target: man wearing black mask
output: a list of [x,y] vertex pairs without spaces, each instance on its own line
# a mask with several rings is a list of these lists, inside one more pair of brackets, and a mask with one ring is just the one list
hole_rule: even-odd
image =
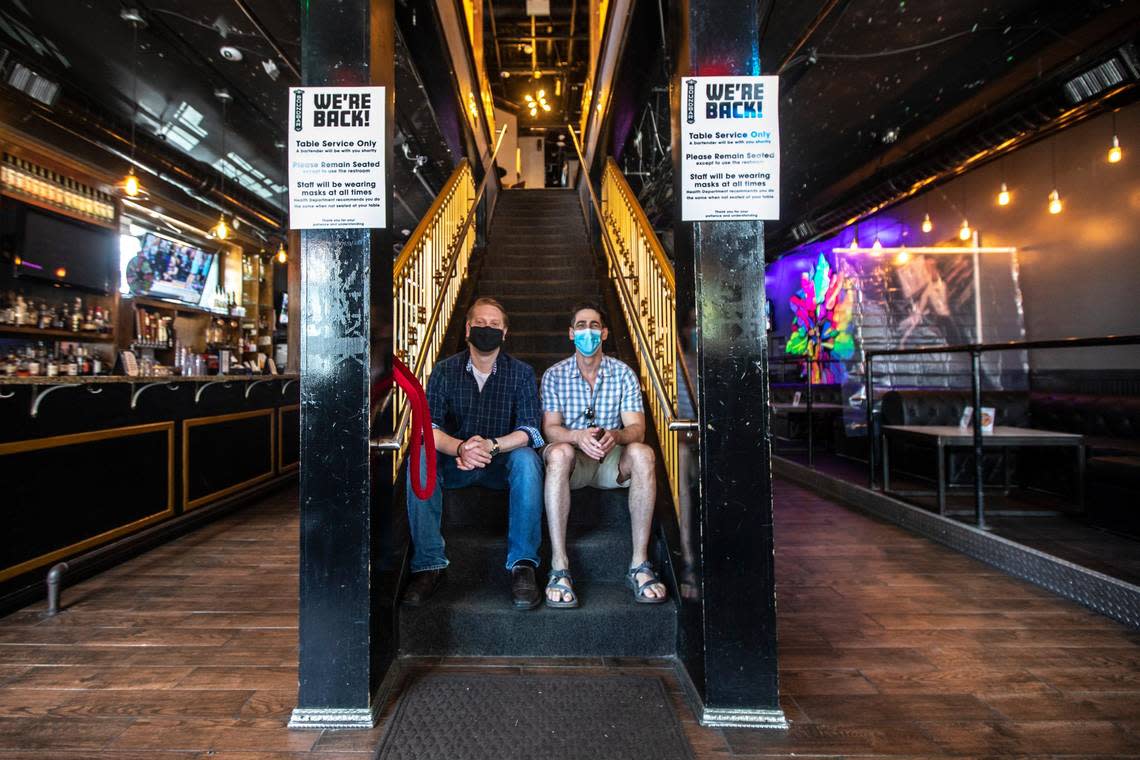
[[508,329],[508,318],[500,303],[491,298],[478,298],[468,310],[466,324],[468,349],[435,364],[426,387],[438,459],[437,487],[429,500],[420,500],[408,484],[407,504],[413,548],[411,566],[412,578],[404,594],[404,603],[415,607],[424,603],[444,580],[447,561],[440,529],[443,505],[442,490],[478,485],[509,492],[509,519],[506,567],[511,574],[513,607],[533,610],[541,601],[535,579],[541,533],[544,473],[537,449],[543,445],[536,378],[533,368],[500,350]]

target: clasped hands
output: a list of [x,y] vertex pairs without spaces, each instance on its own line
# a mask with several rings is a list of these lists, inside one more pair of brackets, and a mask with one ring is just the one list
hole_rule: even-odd
[[475,435],[460,443],[457,449],[456,465],[459,470],[468,471],[486,467],[492,460],[491,452],[493,448],[492,442],[488,439]]
[[596,427],[591,427],[586,429],[574,431],[573,444],[589,457],[598,461],[602,461],[618,442],[612,431]]

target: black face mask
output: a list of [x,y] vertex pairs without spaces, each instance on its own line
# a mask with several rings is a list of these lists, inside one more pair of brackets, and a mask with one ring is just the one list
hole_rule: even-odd
[[504,334],[502,330],[494,327],[478,326],[471,326],[468,339],[471,344],[478,350],[485,353],[493,351],[501,346]]

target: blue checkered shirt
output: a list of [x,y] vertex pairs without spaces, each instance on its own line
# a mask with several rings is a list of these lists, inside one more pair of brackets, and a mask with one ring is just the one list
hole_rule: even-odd
[[[642,396],[638,377],[631,368],[619,360],[608,356],[603,356],[593,391],[578,369],[576,354],[555,364],[545,372],[542,381],[542,407],[544,412],[562,413],[564,426],[569,429],[586,429],[594,426],[612,430],[622,428],[621,412],[643,412]],[[593,402],[594,417],[591,421],[586,412]]]
[[485,438],[500,438],[519,429],[526,432],[533,447],[538,448],[545,444],[540,431],[540,417],[536,378],[532,366],[500,352],[481,392],[473,373],[469,351],[463,351],[437,363],[428,379],[427,394],[433,427],[463,441],[477,434]]

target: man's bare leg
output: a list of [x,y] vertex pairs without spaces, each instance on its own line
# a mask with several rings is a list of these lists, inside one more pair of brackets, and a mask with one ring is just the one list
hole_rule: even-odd
[[[548,446],[545,451],[546,472],[544,490],[547,520],[552,553],[551,566],[552,570],[569,570],[569,563],[566,547],[566,537],[568,517],[570,509],[570,495],[569,480],[574,469],[575,457],[575,449],[570,443],[556,443]],[[568,602],[575,598],[573,594],[554,589],[548,589],[545,594],[553,602]],[[558,582],[565,585],[572,585],[565,578]]]
[[[650,447],[641,443],[632,443],[625,446],[619,461],[619,482],[632,478],[629,490],[629,500],[633,552],[629,568],[637,567],[648,560],[647,553],[656,496],[654,453]],[[664,584],[656,583],[645,589],[644,596],[650,598],[664,598],[667,594]],[[639,586],[652,578],[648,573],[637,573],[635,579]],[[549,485],[547,499],[549,520]]]

